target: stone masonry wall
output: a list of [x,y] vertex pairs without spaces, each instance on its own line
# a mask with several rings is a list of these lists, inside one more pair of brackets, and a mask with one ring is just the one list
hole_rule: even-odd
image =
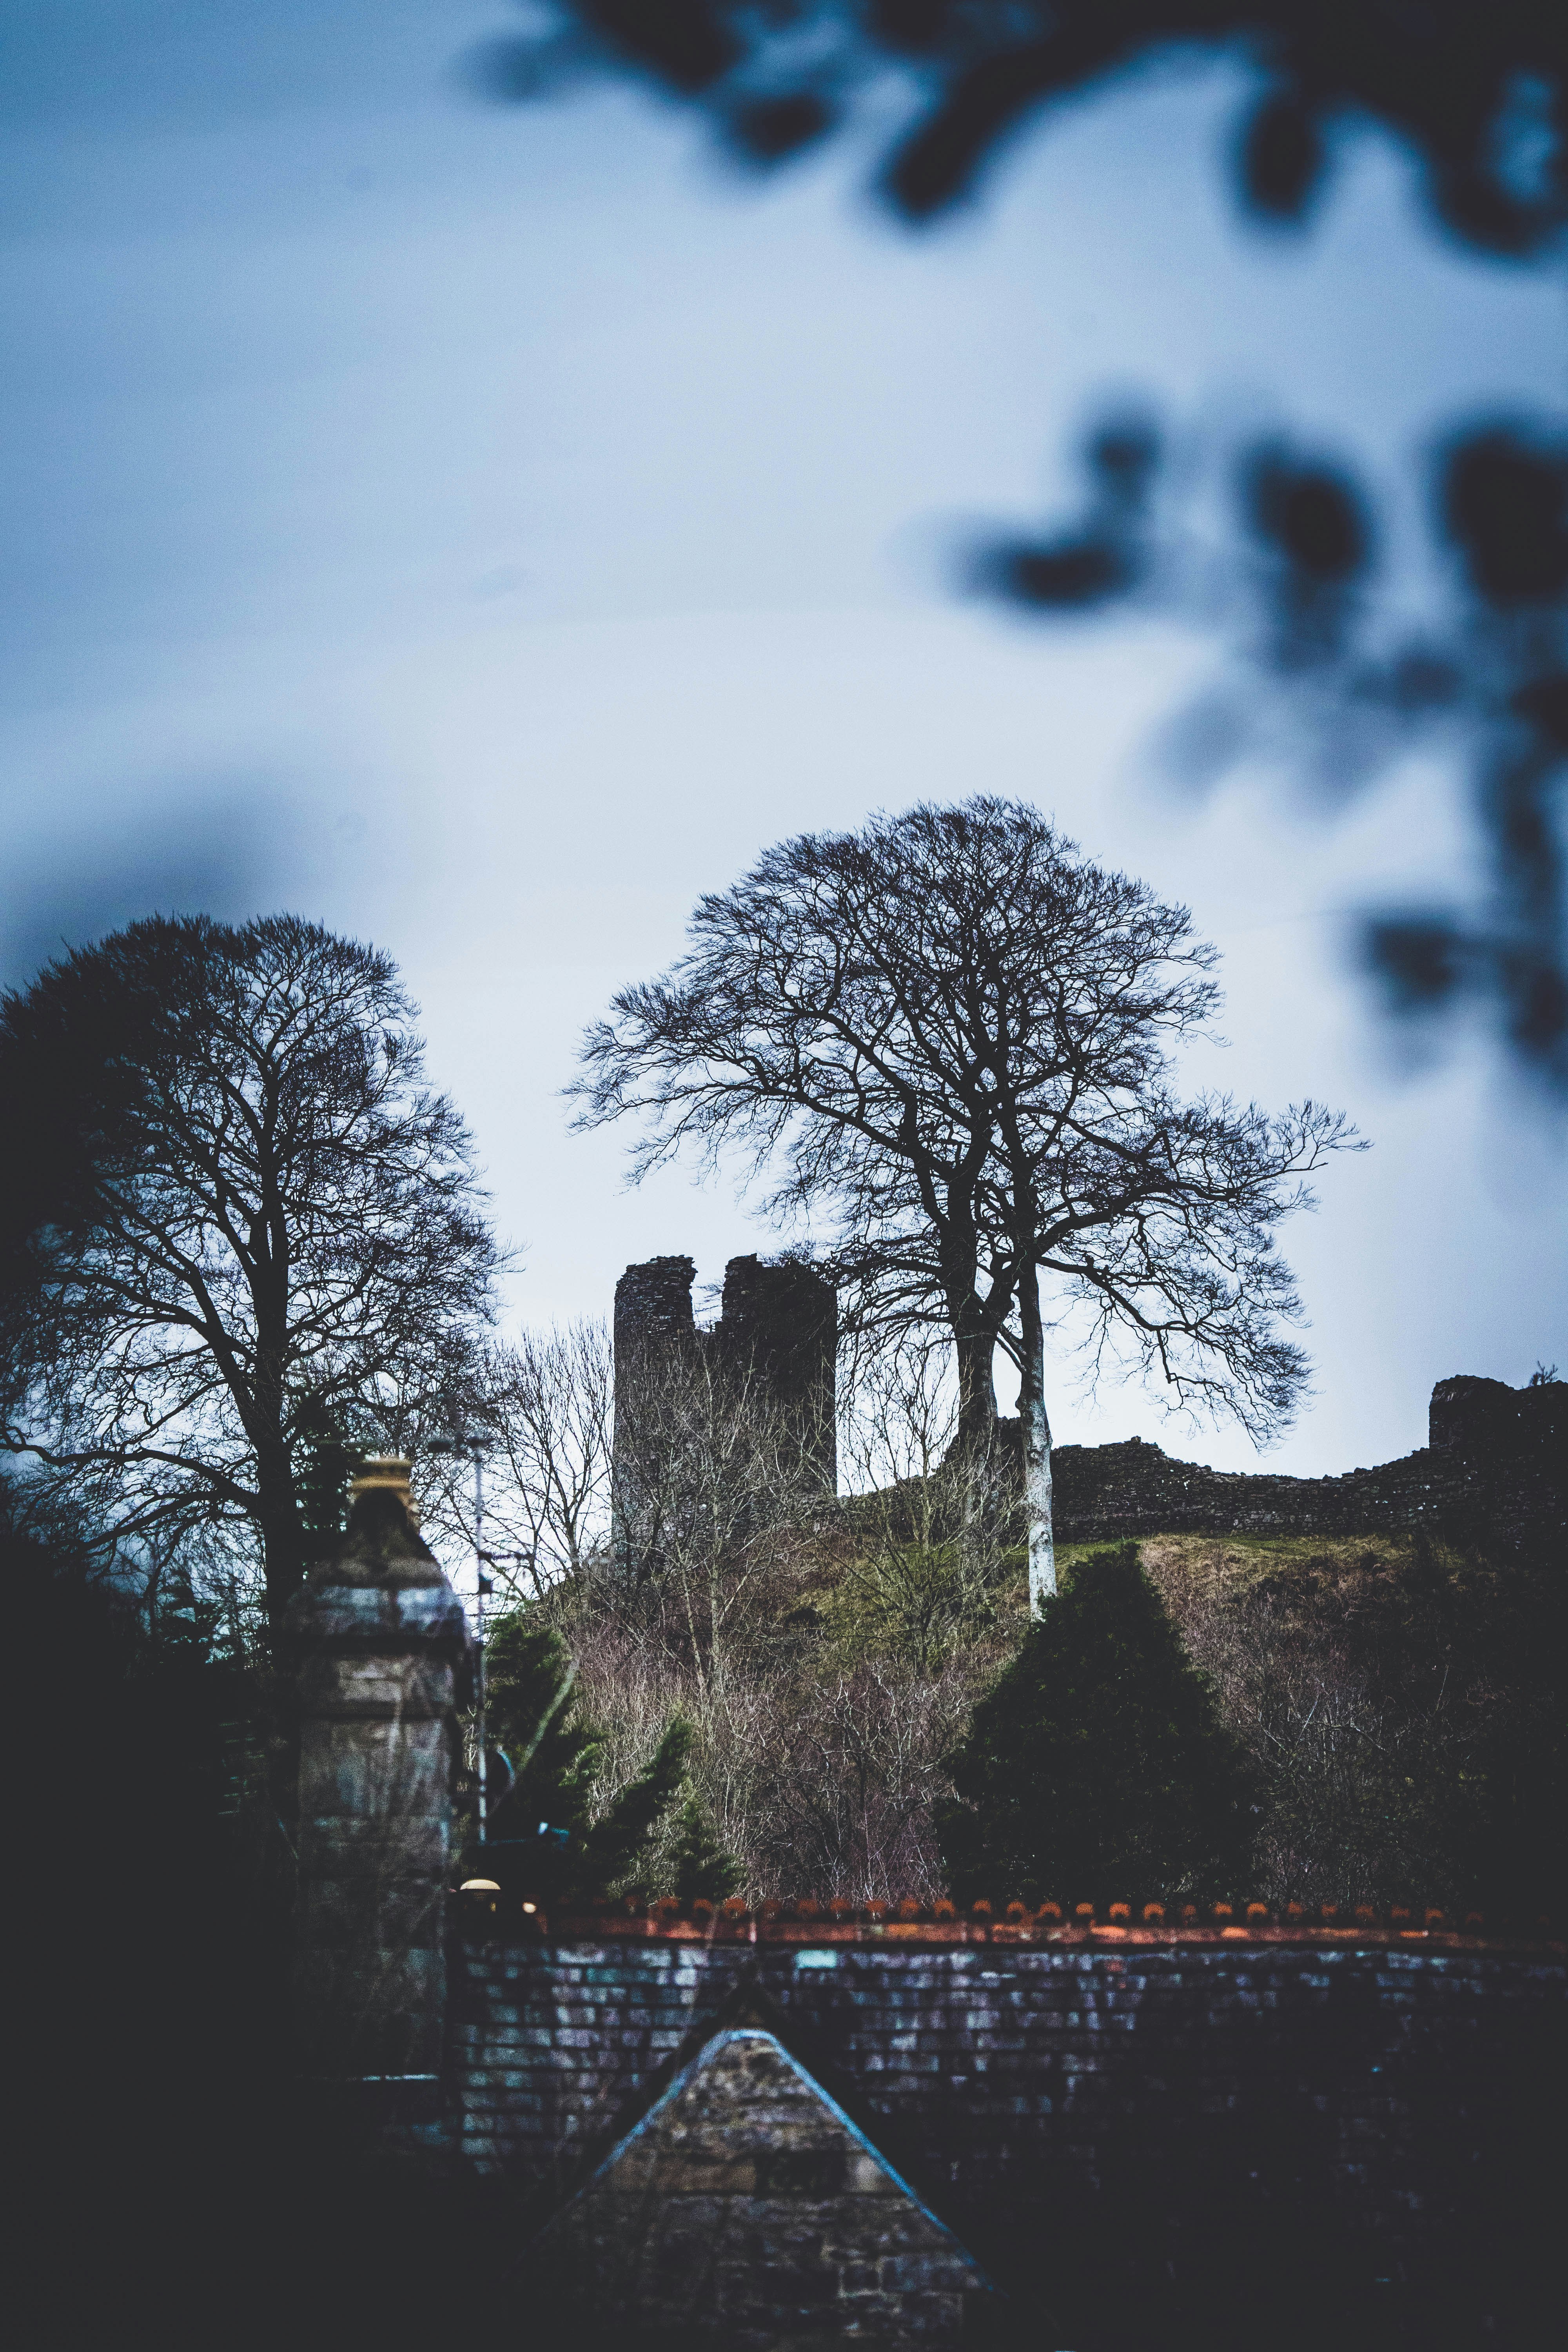
[[1157,1534],[1192,1533],[1330,1537],[1417,1529],[1483,1530],[1491,1542],[1563,1537],[1568,1530],[1568,1499],[1563,1470],[1568,1455],[1568,1383],[1514,1390],[1500,1382],[1463,1376],[1438,1382],[1431,1394],[1428,1445],[1391,1463],[1323,1478],[1226,1473],[1174,1459],[1141,1438],[1097,1447],[1064,1444],[1053,1453],[1057,1536],[1063,1542],[1106,1541]]
[[[1089,2342],[1111,2309],[1131,2326],[1222,2290],[1361,2299],[1369,2310],[1400,2295],[1444,2316],[1444,2326],[1479,2297],[1495,2306],[1524,2268],[1508,2252],[1540,2199],[1537,2128],[1557,2130],[1549,2056],[1560,2048],[1564,1964],[1561,1948],[1508,1950],[1415,1937],[1247,1937],[1041,1945],[726,1944],[700,1938],[591,1937],[536,1943],[463,1939],[457,1949],[448,2053],[454,2122],[467,2163],[514,2181],[542,2217],[715,2027],[760,2011],[1011,2296],[1045,2306]],[[1473,2309],[1479,2342],[1496,2313]]]

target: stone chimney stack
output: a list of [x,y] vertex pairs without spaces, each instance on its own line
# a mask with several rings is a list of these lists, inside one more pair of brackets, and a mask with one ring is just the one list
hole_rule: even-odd
[[334,1558],[317,1563],[289,1607],[287,1627],[298,1669],[300,1873],[295,1969],[297,2045],[301,2072],[318,2082],[340,2085],[385,2120],[416,2120],[435,2110],[445,2018],[445,1896],[450,1871],[458,1713],[470,1696],[472,1648],[463,1608],[417,1531],[405,1460],[374,1457],[356,1477],[346,1534]]

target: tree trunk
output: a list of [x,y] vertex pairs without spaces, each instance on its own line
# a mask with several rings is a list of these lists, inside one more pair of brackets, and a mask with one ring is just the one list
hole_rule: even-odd
[[1054,1540],[1051,1437],[1044,1394],[1043,1326],[1039,1307],[1037,1275],[1032,1269],[1019,1288],[1023,1366],[1019,1395],[1028,1552],[1028,1583],[1030,1616],[1037,1615],[1057,1591]]
[[994,1376],[994,1338],[991,1331],[975,1329],[965,1315],[953,1317],[953,1331],[959,1389],[957,1447],[964,1454],[982,1457],[990,1452],[995,1440],[997,1412]]
[[276,1625],[288,1601],[302,1583],[306,1569],[303,1538],[288,1449],[280,1438],[257,1448],[258,1511],[263,1547],[267,1605],[269,1617]]

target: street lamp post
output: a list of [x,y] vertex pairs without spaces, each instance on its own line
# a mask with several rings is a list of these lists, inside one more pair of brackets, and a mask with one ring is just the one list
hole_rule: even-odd
[[488,1811],[486,1692],[485,1602],[492,1587],[485,1573],[486,1556],[483,1548],[483,1451],[476,1446],[473,1452],[477,1629],[478,1649],[476,1685],[477,1787],[477,1822],[478,1842],[481,1846],[488,1842]]
[[476,1577],[476,1632],[477,1663],[475,1678],[477,1767],[477,1843],[482,1846],[489,1843],[489,1790],[487,1719],[486,1603],[494,1591],[494,1580],[486,1570],[510,1562],[527,1561],[531,1570],[535,1555],[528,1549],[495,1553],[484,1549],[484,1444],[455,1436],[433,1441],[428,1450],[437,1454],[470,1456],[473,1471],[474,1550]]

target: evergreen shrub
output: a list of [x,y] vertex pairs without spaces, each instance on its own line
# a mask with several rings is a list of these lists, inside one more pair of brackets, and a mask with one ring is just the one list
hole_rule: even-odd
[[1210,1685],[1191,1662],[1159,1595],[1130,1544],[1087,1553],[1026,1636],[1021,1651],[976,1707],[965,1739],[946,1762],[959,1801],[943,1811],[939,1826],[952,1895],[962,1904],[980,1898],[1105,1902],[1184,1894],[1207,1898],[1245,1889],[1257,1818],[1249,1766],[1240,1744],[1221,1722]]
[[570,1660],[561,1635],[542,1617],[524,1606],[494,1626],[487,1648],[487,1731],[514,1769],[513,1783],[490,1811],[490,1848],[468,1847],[465,1866],[496,1876],[504,1886],[544,1901],[589,1898],[627,1889],[645,1867],[662,1823],[682,1791],[692,1739],[689,1725],[673,1714],[647,1766],[622,1787],[604,1811],[595,1815],[594,1796],[604,1761],[605,1738],[574,1704]]

